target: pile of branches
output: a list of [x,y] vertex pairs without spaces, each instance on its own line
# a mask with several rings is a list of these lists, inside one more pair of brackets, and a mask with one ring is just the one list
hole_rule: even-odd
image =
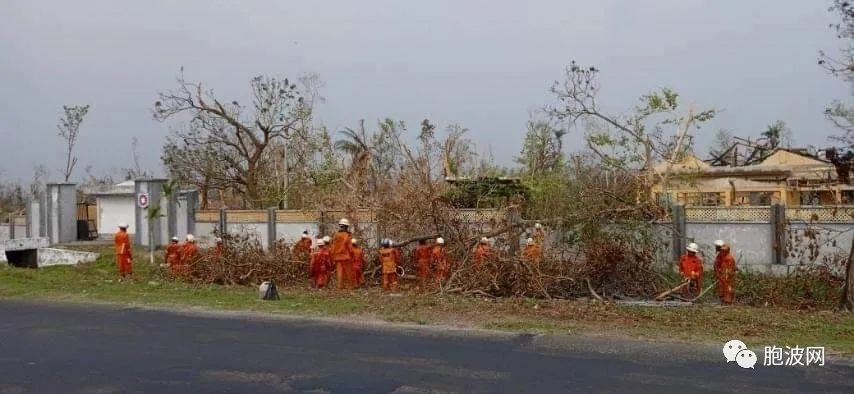
[[266,280],[272,280],[277,283],[290,284],[305,282],[309,269],[307,261],[300,260],[293,256],[289,245],[280,240],[275,243],[271,251],[266,251],[256,237],[243,234],[228,234],[222,236],[223,242],[222,251],[219,256],[211,249],[201,251],[199,257],[190,264],[185,279],[195,283],[234,285],[256,285]]
[[[484,295],[494,297],[512,296],[553,299],[563,299],[583,297],[630,299],[649,299],[669,285],[661,276],[652,270],[652,254],[649,250],[618,242],[598,242],[585,245],[583,249],[575,253],[547,254],[538,264],[500,250],[495,258],[476,266],[471,260],[471,251],[458,250],[454,251],[460,263],[440,290],[455,293]],[[574,260],[563,257],[575,255]]]

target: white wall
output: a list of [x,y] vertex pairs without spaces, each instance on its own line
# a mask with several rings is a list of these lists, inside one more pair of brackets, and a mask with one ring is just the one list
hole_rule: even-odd
[[135,235],[135,198],[131,195],[105,195],[103,196],[97,196],[96,201],[98,213],[98,230],[99,234],[111,234],[116,233],[118,224],[125,223],[129,224],[128,232]]

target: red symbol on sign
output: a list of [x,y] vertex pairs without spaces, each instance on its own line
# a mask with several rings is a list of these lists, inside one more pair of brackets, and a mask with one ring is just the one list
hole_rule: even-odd
[[149,198],[147,193],[140,193],[138,196],[138,206],[141,208],[147,208],[149,204]]

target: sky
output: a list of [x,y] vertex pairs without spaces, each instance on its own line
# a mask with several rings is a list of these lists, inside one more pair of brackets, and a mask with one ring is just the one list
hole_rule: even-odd
[[[851,89],[816,65],[818,50],[832,51],[840,45],[828,25],[836,20],[823,0],[560,0],[552,1],[458,0],[214,1],[210,0],[66,1],[2,0],[0,10],[0,180],[30,181],[35,165],[46,165],[56,179],[64,162],[64,146],[55,129],[64,104],[91,104],[78,145],[79,162],[74,178],[81,179],[87,166],[97,175],[132,165],[131,138],[138,138],[143,169],[161,173],[160,150],[173,124],[154,122],[150,113],[158,92],[175,87],[175,76],[183,66],[186,79],[205,83],[226,101],[246,99],[250,77],[261,74],[294,78],[304,73],[317,73],[325,85],[320,94],[326,99],[318,111],[320,119],[332,132],[357,125],[360,118],[371,122],[387,117],[405,121],[415,133],[421,119],[428,118],[441,128],[454,123],[468,128],[479,152],[490,152],[500,164],[509,165],[518,153],[529,114],[555,101],[548,89],[572,59],[601,69],[600,105],[615,114],[629,112],[640,95],[665,87],[678,91],[683,103],[722,111],[696,135],[701,154],[719,128],[741,136],[756,135],[778,118],[789,124],[796,145],[825,145],[832,128],[821,113],[833,99],[851,102]],[[568,151],[582,149],[583,129],[572,128],[564,143]]]

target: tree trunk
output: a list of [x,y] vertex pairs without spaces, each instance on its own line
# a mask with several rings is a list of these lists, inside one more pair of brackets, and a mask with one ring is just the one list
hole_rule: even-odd
[[854,311],[854,237],[853,235],[846,267],[846,277],[840,306],[843,310],[851,312]]

